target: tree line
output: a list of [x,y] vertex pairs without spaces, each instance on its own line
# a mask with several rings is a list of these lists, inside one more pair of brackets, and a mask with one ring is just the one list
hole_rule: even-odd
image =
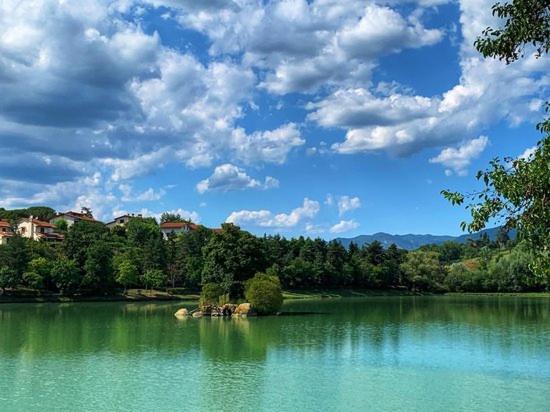
[[448,242],[438,245],[430,245],[408,252],[393,245],[385,248],[377,241],[360,247],[352,243],[346,250],[339,242],[301,237],[289,239],[277,235],[257,237],[232,224],[223,224],[221,230],[213,231],[204,227],[164,239],[156,219],[135,217],[126,226],[109,229],[100,223],[81,221],[67,228],[64,242],[36,242],[16,235],[5,245],[0,246],[0,288],[4,291],[25,288],[64,294],[114,294],[130,288],[150,289],[179,288],[197,292],[205,284],[217,284],[222,292],[236,299],[244,295],[246,282],[259,273],[278,279],[282,288],[294,290],[351,289],[394,289],[435,292],[452,291],[485,291],[489,292],[546,290],[550,282],[546,278],[536,277],[531,269],[532,254],[523,244],[512,241],[503,233],[495,242],[485,237],[467,244]]

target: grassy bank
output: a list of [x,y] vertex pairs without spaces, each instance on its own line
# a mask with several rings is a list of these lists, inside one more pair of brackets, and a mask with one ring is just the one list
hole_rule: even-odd
[[[87,295],[63,296],[59,294],[39,293],[29,289],[11,291],[7,294],[0,295],[0,303],[31,303],[56,302],[60,303],[73,302],[97,302],[120,301],[134,302],[141,301],[179,301],[198,302],[200,293],[181,289],[177,289],[165,291],[156,290],[146,291],[142,289],[130,289],[125,293],[114,295],[97,295],[93,296]],[[434,294],[428,293],[421,293],[395,289],[381,290],[364,290],[342,289],[316,290],[288,290],[283,292],[284,300],[311,299],[357,298],[387,296],[429,296]],[[466,292],[468,293],[447,293],[438,295],[453,296],[476,296],[531,297],[550,298],[550,292],[480,293]]]
[[136,289],[130,289],[123,293],[112,295],[83,295],[65,296],[53,293],[41,293],[28,289],[22,289],[20,290],[10,291],[6,294],[0,296],[0,303],[29,303],[56,302],[60,303],[73,302],[94,302],[123,301],[133,302],[142,301],[198,301],[199,297],[199,293],[189,292],[182,293],[182,290],[168,291]]

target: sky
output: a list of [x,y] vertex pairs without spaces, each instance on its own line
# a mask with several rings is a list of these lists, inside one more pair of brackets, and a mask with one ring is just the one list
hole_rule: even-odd
[[86,2],[63,0],[2,0],[0,10],[0,207],[15,208],[46,204],[60,211],[90,207],[97,218],[107,221],[126,212],[158,217],[166,210],[213,228],[230,221],[256,234],[277,233],[287,236],[349,237],[381,231],[392,233],[460,234],[459,222],[469,217],[463,207],[451,206],[440,194],[442,188],[469,192],[479,187],[474,174],[496,156],[526,157],[540,136],[533,127],[543,116],[543,105],[550,83],[549,58],[536,59],[528,49],[525,58],[509,65],[479,56],[472,44],[485,27],[496,24],[490,12],[492,0],[367,0],[295,0],[289,1],[231,0],[91,0]]

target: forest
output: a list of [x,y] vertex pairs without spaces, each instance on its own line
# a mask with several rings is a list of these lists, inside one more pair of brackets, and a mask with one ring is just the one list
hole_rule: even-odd
[[[204,227],[164,240],[157,221],[153,218],[134,217],[126,226],[109,229],[101,223],[81,221],[68,228],[64,226],[57,229],[66,235],[63,242],[37,242],[15,234],[6,245],[0,246],[0,290],[6,294],[23,289],[67,295],[111,295],[123,293],[129,288],[199,291],[203,285],[214,284],[236,301],[243,296],[246,281],[260,273],[278,278],[284,290],[373,289],[439,293],[448,292],[515,292],[548,290],[549,280],[534,274],[531,267],[532,255],[523,242],[510,239],[504,230],[493,242],[486,237],[463,244],[448,242],[438,245],[428,245],[409,252],[392,245],[386,248],[376,241],[362,247],[352,244],[346,249],[339,242],[301,237],[289,239],[278,235],[258,237],[232,224],[223,224],[221,230],[213,231]],[[0,218],[16,219],[30,212],[25,209],[18,211],[0,210]],[[48,208],[34,208],[33,215],[46,219],[54,212]],[[162,221],[179,220],[180,216],[164,215]]]

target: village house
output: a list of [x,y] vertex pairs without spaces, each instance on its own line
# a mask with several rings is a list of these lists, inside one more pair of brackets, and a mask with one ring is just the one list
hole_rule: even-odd
[[165,240],[172,236],[182,233],[186,233],[198,229],[199,226],[191,222],[166,222],[160,224],[160,227],[163,237]]
[[0,245],[5,245],[8,241],[14,234],[12,230],[11,225],[9,221],[0,219]]
[[114,220],[105,224],[109,229],[113,229],[113,228],[121,226],[121,227],[125,227],[131,219],[136,217],[138,218],[142,218],[142,214],[127,214],[115,218]]
[[17,230],[21,236],[35,240],[58,241],[63,240],[63,235],[55,232],[55,226],[48,222],[38,220],[33,218],[33,215],[28,218],[24,218],[19,221]]
[[71,227],[76,222],[80,221],[99,222],[94,219],[93,215],[89,213],[69,211],[67,212],[58,214],[54,217],[49,220],[49,224],[50,223],[54,225],[59,222],[63,220],[67,223],[67,227]]

